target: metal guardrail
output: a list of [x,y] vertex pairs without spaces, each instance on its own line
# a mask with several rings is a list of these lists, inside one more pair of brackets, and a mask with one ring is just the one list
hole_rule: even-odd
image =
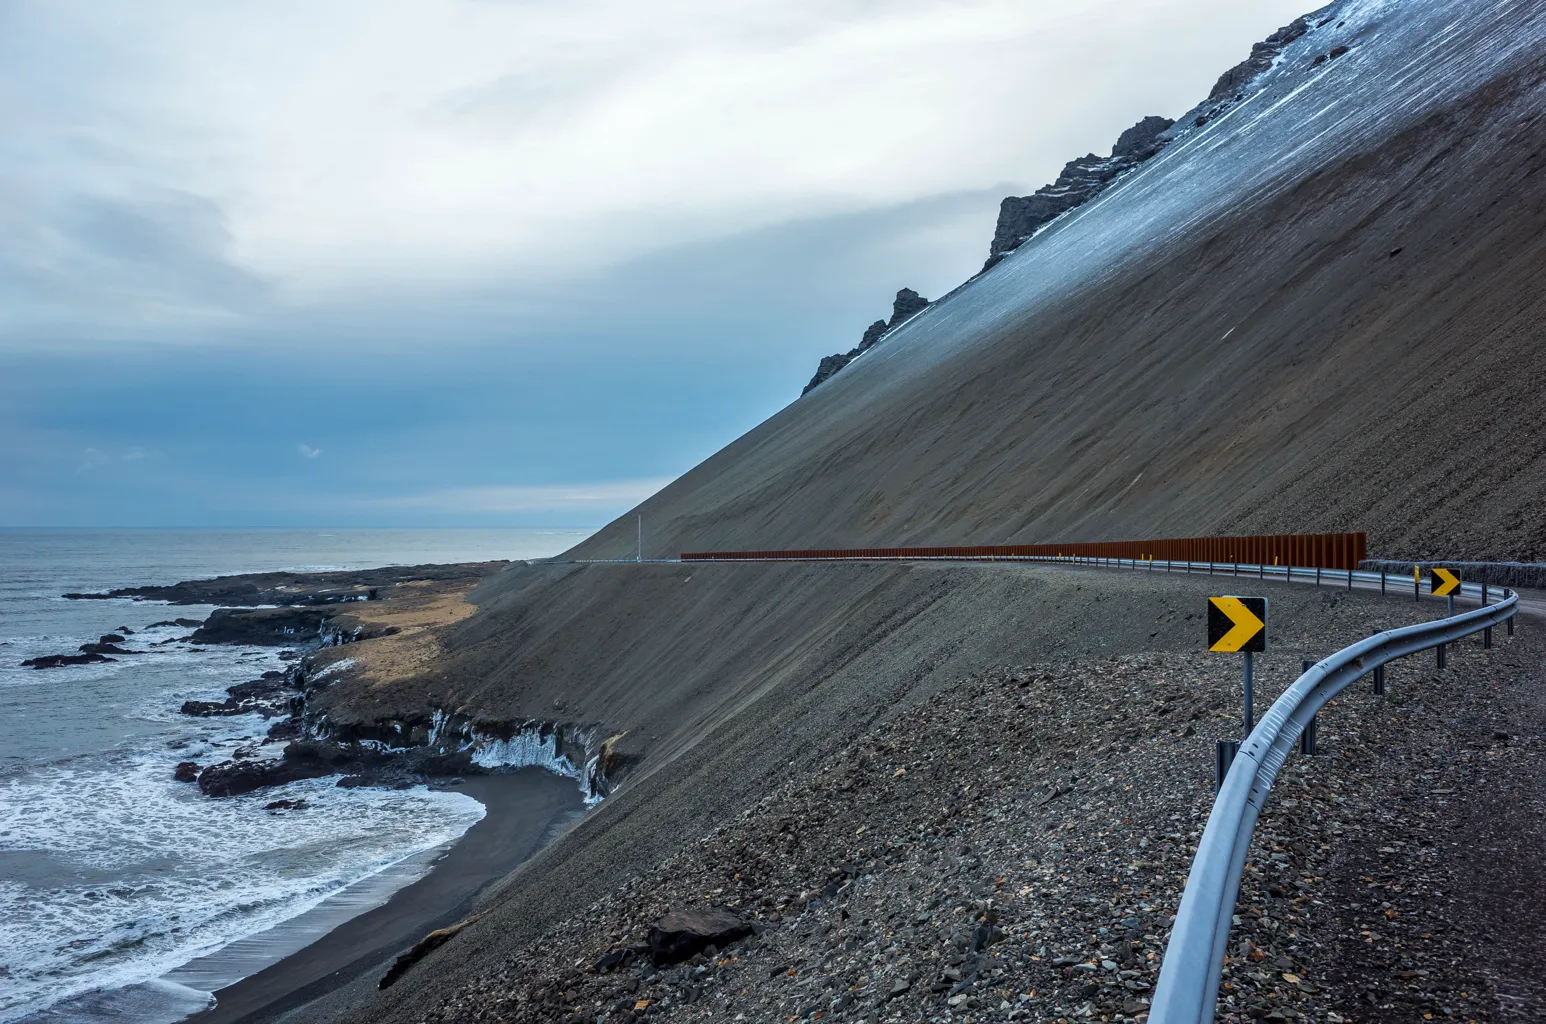
[[[1243,743],[1219,791],[1192,864],[1150,1009],[1150,1024],[1212,1024],[1232,917],[1254,826],[1277,775],[1313,716],[1336,694],[1372,670],[1391,661],[1461,639],[1511,619],[1517,613],[1518,597],[1511,591],[1492,588],[1503,599],[1448,618],[1383,632],[1338,651],[1309,668],[1276,700]],[[1381,573],[1361,571],[1350,579],[1380,577]],[[1474,583],[1468,595],[1481,598],[1483,586]]]
[[[1347,686],[1391,661],[1455,641],[1505,622],[1510,624],[1518,609],[1517,593],[1483,582],[1461,582],[1460,595],[1478,600],[1479,608],[1434,621],[1382,632],[1334,653],[1306,670],[1268,709],[1242,744],[1218,792],[1189,874],[1150,1009],[1149,1024],[1212,1024],[1234,908],[1256,821],[1277,775],[1318,711]],[[738,553],[731,561],[977,561],[1045,563],[1198,574],[1326,585],[1378,584],[1382,594],[1404,594],[1409,585],[1414,598],[1421,599],[1421,579],[1385,571],[1085,556],[1012,554],[948,555],[769,552],[765,554]],[[691,561],[718,561],[713,555],[699,554]]]

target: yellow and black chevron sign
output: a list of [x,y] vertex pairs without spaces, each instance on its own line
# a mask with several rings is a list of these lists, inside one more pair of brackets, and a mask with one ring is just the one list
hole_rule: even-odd
[[1208,615],[1208,650],[1215,652],[1262,652],[1266,650],[1268,633],[1268,603],[1266,597],[1245,597],[1222,596],[1209,598]]
[[1447,596],[1458,591],[1461,584],[1461,578],[1455,573],[1445,568],[1435,567],[1430,570],[1430,589],[1432,594],[1436,596]]

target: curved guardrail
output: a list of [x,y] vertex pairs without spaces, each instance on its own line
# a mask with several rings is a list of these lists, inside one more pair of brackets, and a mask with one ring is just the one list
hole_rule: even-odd
[[1212,1024],[1231,922],[1254,826],[1273,783],[1310,719],[1336,694],[1379,665],[1471,635],[1512,618],[1517,610],[1518,596],[1504,589],[1501,601],[1443,619],[1379,633],[1330,655],[1302,674],[1273,704],[1243,743],[1219,791],[1192,864],[1150,1009],[1149,1024]]

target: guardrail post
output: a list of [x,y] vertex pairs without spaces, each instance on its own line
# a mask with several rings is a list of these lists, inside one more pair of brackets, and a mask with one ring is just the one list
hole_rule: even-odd
[[1243,722],[1244,726],[1242,738],[1249,736],[1254,726],[1253,707],[1253,652],[1245,651],[1243,655]]
[[[1301,735],[1299,744],[1301,753],[1307,756],[1312,756],[1316,755],[1317,726],[1316,717],[1312,716]],[[1301,673],[1308,672],[1314,665],[1314,661],[1303,659],[1301,665]]]
[[1513,636],[1515,632],[1515,615],[1511,615],[1506,621],[1506,636]]
[[1373,693],[1377,696],[1383,696],[1385,693],[1385,666],[1383,663],[1374,667],[1373,674]]
[[1346,570],[1348,574],[1347,579],[1347,591],[1353,591],[1353,569]]
[[1484,649],[1491,649],[1493,645],[1492,642],[1492,627],[1488,626],[1483,630],[1483,645]]
[[1318,588],[1321,584],[1321,578],[1322,572],[1321,567],[1317,566],[1315,572],[1315,583]]
[[1436,648],[1437,653],[1436,660],[1437,668],[1441,670],[1446,668],[1446,650],[1447,644],[1440,642]]
[[1220,740],[1216,742],[1215,771],[1215,795],[1217,795],[1237,753],[1240,745],[1238,741],[1228,740]]
[[1381,593],[1382,597],[1386,595],[1387,590],[1386,581],[1386,574],[1384,570],[1381,570],[1380,577]]
[[1414,602],[1420,602],[1420,570],[1414,563],[1413,575],[1414,597]]

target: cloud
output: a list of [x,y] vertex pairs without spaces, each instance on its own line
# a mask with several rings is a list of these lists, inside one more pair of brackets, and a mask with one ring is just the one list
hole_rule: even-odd
[[314,448],[302,442],[299,446],[299,452],[302,457],[306,459],[315,459],[321,456],[324,451],[320,448]]
[[372,507],[423,510],[458,513],[605,512],[619,511],[638,503],[670,483],[672,478],[601,481],[592,483],[527,486],[485,486],[452,488],[421,494],[378,499],[366,503]]
[[[0,345],[38,344],[38,324],[139,332],[148,340],[232,341],[253,324],[328,314],[384,326],[379,300],[411,294],[428,303],[471,288],[508,310],[551,286],[662,250],[735,236],[790,221],[899,204],[1010,181],[1025,190],[1049,181],[1071,155],[1108,148],[1120,130],[1147,113],[1180,113],[1206,93],[1215,75],[1302,6],[1303,0],[1075,0],[1057,5],[1010,0],[754,0],[728,5],[712,0],[585,0],[570,4],[281,0],[257,5],[188,4],[171,0],[64,0],[7,6],[0,41],[0,131],[0,277]],[[992,205],[982,211],[982,236],[991,235]],[[109,31],[132,19],[134,33]]]

